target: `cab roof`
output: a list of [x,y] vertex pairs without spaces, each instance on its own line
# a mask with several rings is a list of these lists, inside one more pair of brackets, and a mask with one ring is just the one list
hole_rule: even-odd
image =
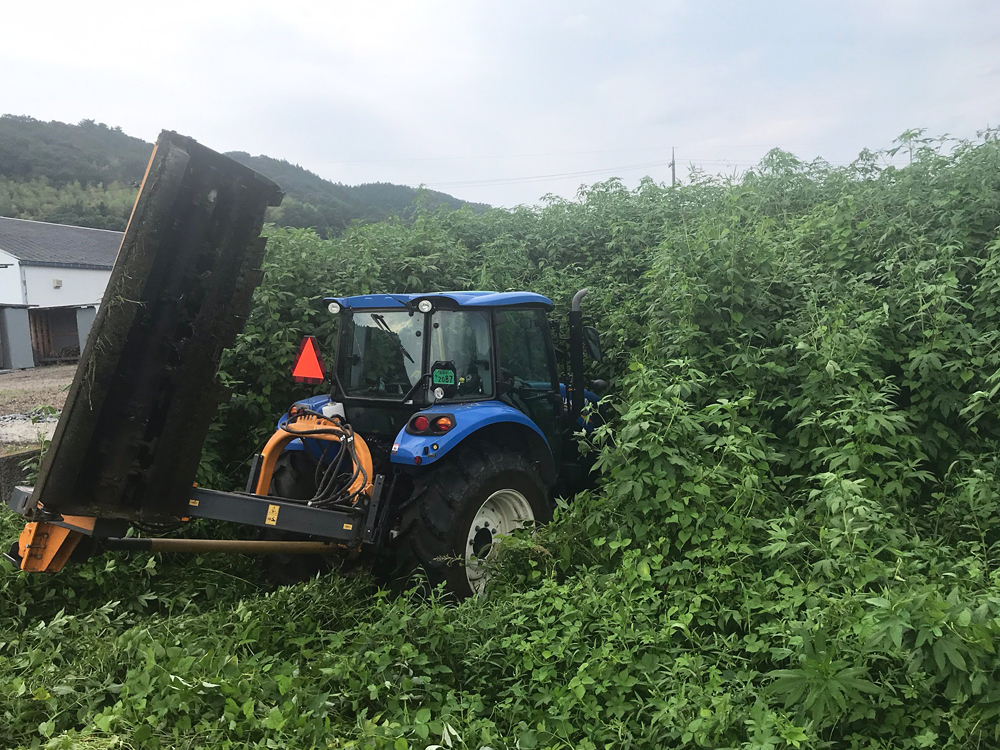
[[532,292],[453,291],[421,294],[379,294],[344,297],[326,297],[323,302],[336,302],[346,309],[380,309],[405,308],[415,304],[419,299],[443,299],[448,301],[447,307],[451,308],[455,305],[465,308],[540,306],[551,311],[554,305],[550,299],[542,295]]

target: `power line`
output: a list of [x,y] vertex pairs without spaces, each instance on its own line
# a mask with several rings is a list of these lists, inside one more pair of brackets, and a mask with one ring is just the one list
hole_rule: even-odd
[[632,171],[638,169],[646,169],[661,166],[669,166],[670,160],[628,165],[581,171],[507,178],[490,178],[474,180],[436,183],[428,183],[427,187],[474,187],[537,182],[597,175],[611,172]]
[[[430,188],[448,189],[476,187],[487,187],[562,180],[665,166],[671,167],[672,176],[675,181],[676,159],[669,160],[617,166],[591,170],[505,178],[488,178],[460,181],[452,181],[424,184]],[[706,165],[732,167],[754,167],[760,164],[760,160],[715,160],[690,158],[684,160],[693,166],[701,166]],[[849,166],[852,162],[823,162],[832,166]]]
[[666,146],[656,148],[632,149],[615,149],[565,152],[549,152],[514,154],[482,155],[423,157],[413,157],[385,159],[338,160],[330,161],[304,161],[299,163],[305,165],[355,164],[370,163],[393,163],[468,160],[519,158],[533,158],[553,156],[588,155],[614,153],[663,152],[669,150]]
[[[671,147],[653,147],[645,148],[547,152],[511,154],[477,155],[386,158],[362,159],[317,160],[301,161],[301,165],[324,165],[347,164],[426,162],[521,158],[529,158],[620,153],[645,153],[656,152],[665,153],[674,149],[686,149],[692,146],[681,146]],[[809,148],[828,147],[832,144],[740,144],[728,144],[720,147],[725,149],[746,148],[781,148],[785,150],[792,148]]]

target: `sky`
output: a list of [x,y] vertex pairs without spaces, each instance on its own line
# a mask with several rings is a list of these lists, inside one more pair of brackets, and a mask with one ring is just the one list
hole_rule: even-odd
[[0,0],[6,32],[0,48],[0,111],[69,123],[91,118],[152,142],[161,128],[180,131],[219,151],[238,150],[286,159],[331,180],[348,184],[379,181],[431,187],[464,199],[508,206],[537,203],[546,193],[572,198],[581,185],[617,176],[633,187],[642,175],[669,182],[672,147],[682,182],[691,163],[721,174],[744,170],[775,146],[807,158],[847,164],[864,148],[887,148],[907,129],[926,128],[928,135],[974,138],[978,130],[1000,124],[1000,4],[997,0],[727,1],[460,0],[296,1],[57,2]]

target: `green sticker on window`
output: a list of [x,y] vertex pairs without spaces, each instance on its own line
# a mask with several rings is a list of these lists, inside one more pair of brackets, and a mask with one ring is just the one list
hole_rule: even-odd
[[455,374],[454,370],[444,369],[435,369],[432,373],[432,381],[434,385],[455,385]]

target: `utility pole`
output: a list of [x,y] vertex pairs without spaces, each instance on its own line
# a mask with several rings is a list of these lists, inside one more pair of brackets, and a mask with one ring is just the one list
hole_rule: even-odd
[[676,186],[676,166],[675,151],[675,147],[672,147],[671,171],[671,186],[674,187]]

